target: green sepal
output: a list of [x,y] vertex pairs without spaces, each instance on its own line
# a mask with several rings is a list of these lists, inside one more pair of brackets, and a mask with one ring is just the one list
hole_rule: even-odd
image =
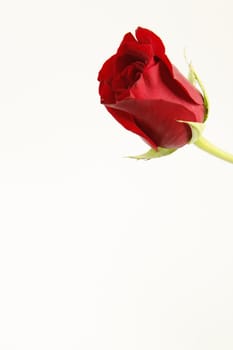
[[203,84],[193,67],[191,63],[188,63],[189,68],[188,79],[189,80],[191,84],[195,85],[196,82],[199,86],[203,95],[204,106],[205,108],[204,122],[206,121],[208,117],[209,107],[209,102],[207,94]]
[[143,154],[136,156],[129,156],[126,158],[130,158],[138,160],[150,160],[150,159],[162,157],[170,154],[177,150],[176,148],[171,149],[173,148],[168,149],[166,148],[158,147],[156,150],[152,148],[150,150]]
[[177,122],[179,122],[183,123],[188,124],[191,129],[192,133],[192,137],[189,142],[191,144],[196,142],[202,134],[204,130],[205,126],[204,123],[193,122],[187,121],[182,121],[178,120]]

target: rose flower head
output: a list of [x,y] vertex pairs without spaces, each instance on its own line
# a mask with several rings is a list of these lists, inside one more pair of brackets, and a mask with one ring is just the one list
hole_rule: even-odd
[[136,39],[131,33],[127,33],[124,37],[116,53],[103,64],[98,76],[101,101],[109,112],[123,127],[140,136],[155,150],[159,148],[164,148],[168,150],[180,148],[191,141],[192,137],[192,123],[204,123],[206,110],[203,97],[197,88],[186,79],[170,61],[166,55],[164,44],[158,36],[149,30],[139,27],[136,31]]

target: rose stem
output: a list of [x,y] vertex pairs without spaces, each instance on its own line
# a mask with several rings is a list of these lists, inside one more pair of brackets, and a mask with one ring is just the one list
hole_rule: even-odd
[[207,140],[203,137],[201,135],[194,143],[196,146],[212,155],[229,162],[232,163],[233,163],[233,155],[224,151],[212,144]]

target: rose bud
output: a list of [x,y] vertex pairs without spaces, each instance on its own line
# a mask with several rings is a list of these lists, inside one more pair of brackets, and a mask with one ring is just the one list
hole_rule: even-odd
[[136,39],[131,33],[127,33],[124,37],[116,53],[105,62],[99,73],[98,78],[100,82],[99,89],[102,104],[104,104],[108,111],[123,127],[140,136],[155,150],[159,147],[169,149],[176,149],[190,142],[192,138],[192,123],[203,123],[205,118],[205,107],[203,97],[199,91],[186,79],[170,61],[166,55],[164,45],[160,38],[152,32],[146,29],[139,27],[136,31]]

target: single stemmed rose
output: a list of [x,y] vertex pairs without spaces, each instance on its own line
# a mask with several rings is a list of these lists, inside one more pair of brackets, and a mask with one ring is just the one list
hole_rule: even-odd
[[[152,148],[143,155],[132,157],[138,159],[149,159],[163,156],[171,153],[189,143],[193,143],[200,148],[218,157],[233,163],[233,156],[221,150],[206,140],[202,135],[204,124],[208,115],[208,100],[204,88],[193,67],[189,63],[189,79],[185,78],[166,56],[164,44],[158,36],[149,30],[139,27],[136,31],[136,38],[130,32],[125,35],[116,53],[103,64],[98,76],[101,101],[109,112],[122,126],[143,138]],[[195,83],[199,86],[201,92],[196,88]]]

